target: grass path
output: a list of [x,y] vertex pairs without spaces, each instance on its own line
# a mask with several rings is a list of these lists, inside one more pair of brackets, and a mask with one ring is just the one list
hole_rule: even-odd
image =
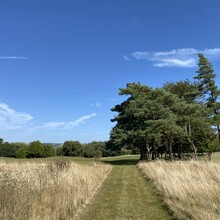
[[97,194],[90,205],[85,209],[81,216],[80,220],[146,220],[162,220],[171,219],[171,217],[166,209],[163,207],[161,199],[156,194],[156,192],[151,183],[144,179],[142,175],[138,169],[135,165],[137,161],[136,159],[122,157],[115,160],[108,159],[108,162],[113,165],[113,170],[106,179],[102,187]]

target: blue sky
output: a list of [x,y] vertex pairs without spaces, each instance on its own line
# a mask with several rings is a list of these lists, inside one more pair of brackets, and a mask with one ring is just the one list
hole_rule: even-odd
[[182,80],[187,78],[192,79],[197,68],[197,53],[204,53],[212,63],[217,75],[217,83],[220,87],[220,35],[219,22],[220,0],[214,0],[114,0],[110,1],[101,0],[0,0],[0,74],[1,78],[0,95],[0,137],[9,142],[20,141],[27,142],[35,140],[58,143],[68,140],[78,140],[83,143],[95,140],[108,140],[110,130],[114,125],[109,121],[115,115],[109,110],[115,105],[121,102],[123,98],[118,96],[118,89],[126,86],[127,82],[139,82],[154,87],[160,87],[164,82]]

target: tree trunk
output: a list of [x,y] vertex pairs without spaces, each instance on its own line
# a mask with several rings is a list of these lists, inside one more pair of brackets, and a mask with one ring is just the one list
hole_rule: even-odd
[[147,143],[146,142],[147,156],[147,160],[150,161],[152,160],[152,152],[151,151],[152,147],[149,147],[151,146]]
[[173,152],[172,145],[172,141],[170,141],[169,146],[169,157],[170,161],[173,161],[174,157],[173,159]]
[[197,149],[193,142],[193,141],[191,137],[191,127],[189,123],[187,128],[187,125],[185,125],[185,129],[188,140],[190,144],[190,146],[192,150],[192,158],[193,160],[197,160]]
[[158,153],[158,149],[155,143],[153,145],[152,158],[152,160],[154,160],[158,158],[159,157]]
[[217,126],[218,136],[218,141],[220,144],[220,126]]
[[140,146],[140,160],[142,160],[142,161],[147,159],[147,150],[146,146],[142,146],[141,148]]

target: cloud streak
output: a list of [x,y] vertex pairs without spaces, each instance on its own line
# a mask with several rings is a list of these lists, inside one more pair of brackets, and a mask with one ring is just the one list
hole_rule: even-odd
[[197,59],[197,54],[201,53],[208,57],[210,59],[215,58],[220,56],[220,48],[217,48],[200,50],[192,48],[181,48],[183,49],[178,49],[167,51],[159,51],[155,52],[145,51],[137,51],[132,53],[128,56],[128,59],[145,60],[153,63],[153,66],[158,67],[182,67],[189,68],[196,67]]
[[7,59],[11,60],[20,59],[27,59],[27,57],[17,56],[0,56],[0,59]]
[[33,119],[33,118],[30,114],[21,112],[18,112],[11,108],[6,104],[4,103],[0,103],[0,130],[2,131],[11,130],[15,130],[21,128],[27,127]]
[[19,112],[9,107],[7,104],[0,102],[0,131],[3,131],[22,130],[22,132],[34,132],[40,130],[44,130],[63,129],[68,130],[86,123],[91,119],[98,115],[96,114],[98,113],[94,113],[87,115],[85,115],[75,120],[71,121],[54,121],[41,124],[36,124],[38,123],[33,122],[33,116],[27,113],[23,112]]
[[78,126],[82,124],[84,124],[89,120],[94,117],[97,116],[97,113],[93,113],[89,115],[85,115],[73,121],[65,122],[50,122],[44,123],[43,128],[48,129],[58,129],[56,128],[63,129],[70,129]]
[[124,60],[129,61],[130,61],[130,58],[126,55],[124,55],[122,56]]
[[94,103],[96,104],[91,104],[91,107],[95,107],[100,108],[102,105],[102,103],[98,102]]

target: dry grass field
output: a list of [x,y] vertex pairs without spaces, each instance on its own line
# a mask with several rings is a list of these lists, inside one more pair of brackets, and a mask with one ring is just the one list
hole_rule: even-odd
[[90,200],[97,190],[111,169],[110,165],[95,164],[92,166],[76,164],[72,162],[63,160],[55,160],[57,161],[45,162],[18,162],[0,161],[0,219],[9,220],[51,220],[74,219],[83,208]]
[[192,219],[197,220],[201,219],[212,220],[216,220],[220,218],[220,164],[211,162],[194,162],[190,161],[180,162],[165,162],[160,161],[156,162],[144,163],[139,163],[138,167],[139,167],[147,178],[153,181],[154,184],[160,193],[163,197],[165,202],[170,209],[174,214],[177,219]]

